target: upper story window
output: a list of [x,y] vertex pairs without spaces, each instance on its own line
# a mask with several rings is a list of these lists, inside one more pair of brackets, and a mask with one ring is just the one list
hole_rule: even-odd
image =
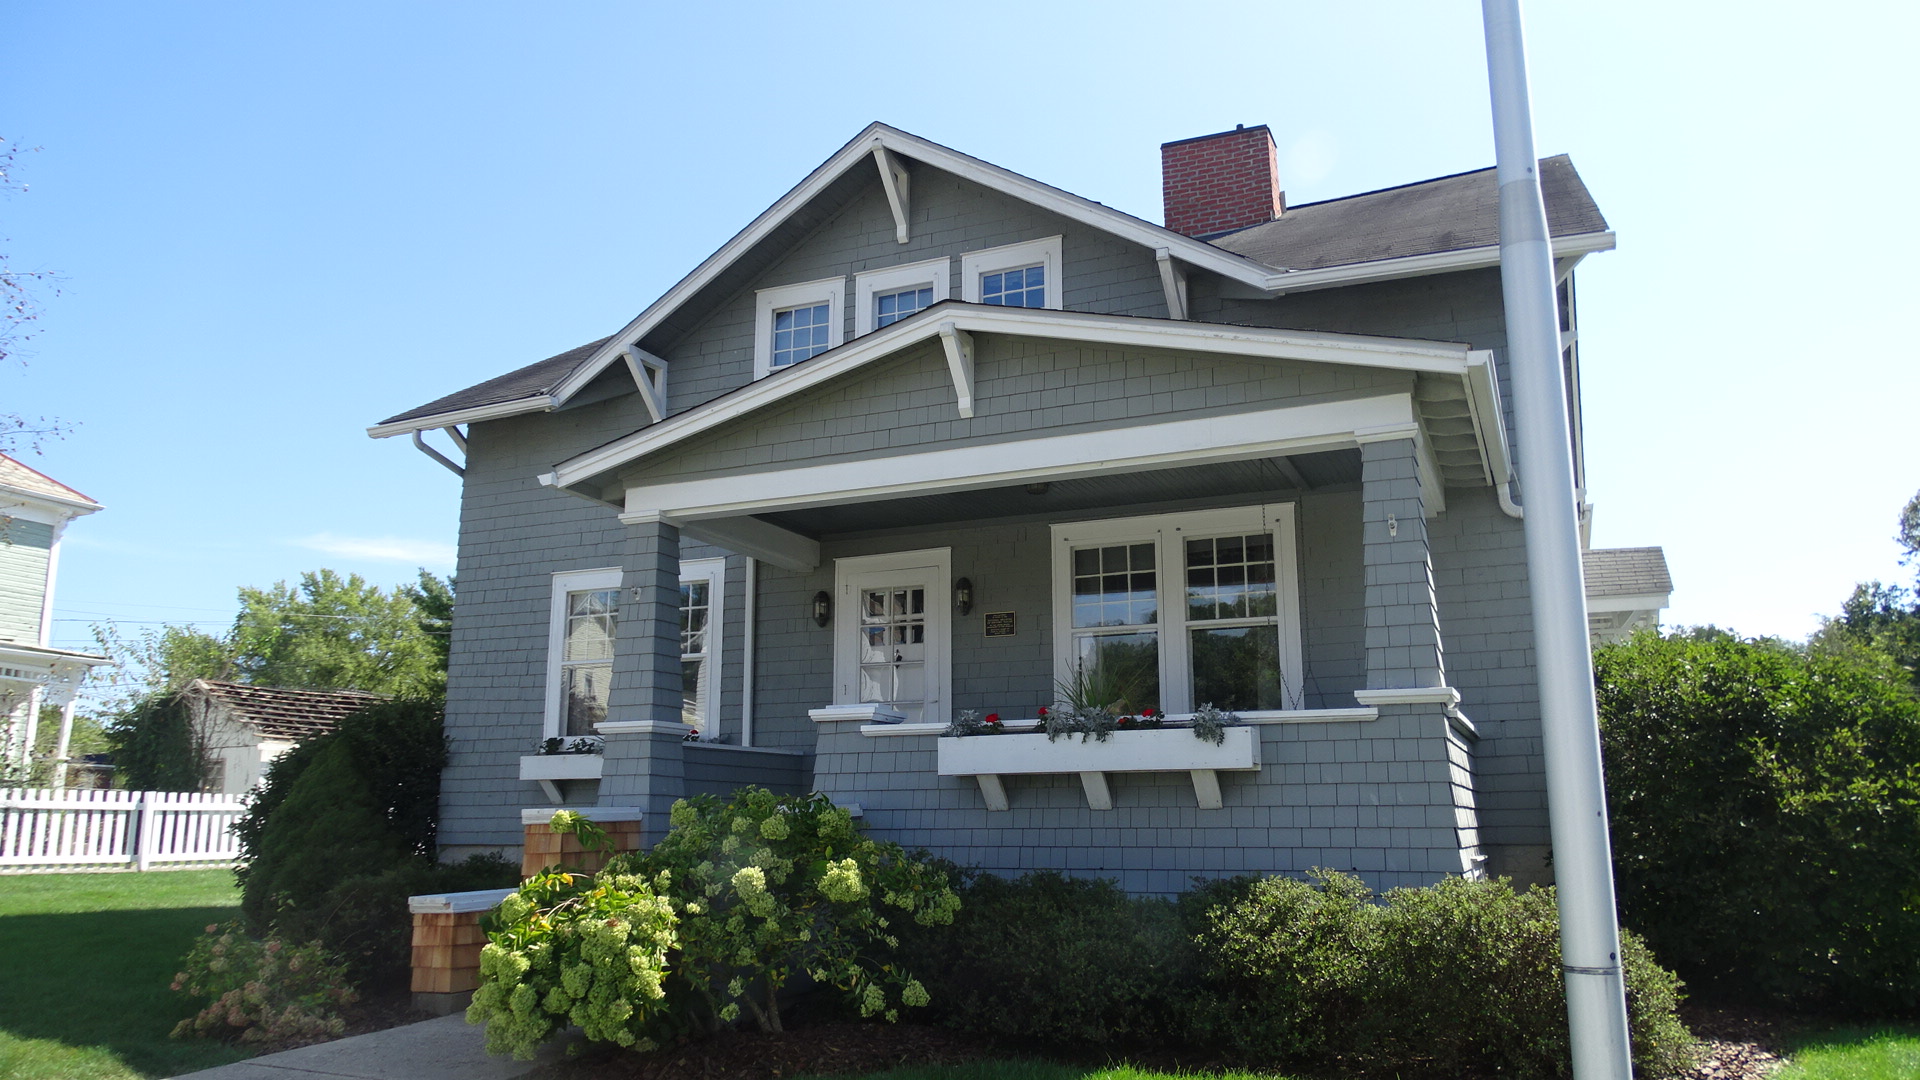
[[935,259],[856,274],[856,334],[864,334],[891,324],[949,297],[950,258]]
[[842,344],[844,320],[843,310],[845,278],[832,278],[758,290],[756,307],[755,378],[800,362]]
[[962,299],[968,302],[995,305],[1058,309],[1062,307],[1061,268],[1062,236],[1055,236],[963,254],[961,258]]

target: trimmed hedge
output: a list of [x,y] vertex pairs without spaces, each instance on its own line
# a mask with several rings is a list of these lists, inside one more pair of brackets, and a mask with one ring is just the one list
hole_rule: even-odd
[[[1110,882],[1071,880],[1046,872],[1008,881],[981,875],[963,884],[961,914],[953,926],[903,935],[904,959],[923,975],[943,1023],[984,1033],[1132,1049],[1199,1047],[1256,1067],[1353,1066],[1410,1077],[1493,1073],[1520,1078],[1564,1077],[1570,1063],[1554,895],[1549,888],[1516,893],[1507,882],[1450,879],[1425,889],[1397,889],[1377,898],[1354,876],[1317,870],[1309,881],[1278,877],[1207,882],[1175,902],[1127,897]],[[1680,984],[1629,934],[1623,950],[1636,1069],[1643,1076],[1661,1076],[1678,1067],[1692,1041],[1674,1015]]]

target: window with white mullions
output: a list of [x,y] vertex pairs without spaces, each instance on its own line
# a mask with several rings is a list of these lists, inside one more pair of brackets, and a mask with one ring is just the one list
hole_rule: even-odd
[[1027,267],[982,275],[980,303],[990,305],[1036,308],[1046,307],[1045,271],[1043,266],[1036,265]]
[[694,727],[704,742],[719,739],[719,680],[721,671],[723,591],[725,559],[686,560],[681,566],[682,722]]
[[1120,701],[1132,713],[1152,706],[1178,715],[1206,703],[1244,714],[1304,708],[1292,505],[1276,505],[1055,525],[1056,678],[1104,702]]
[[925,588],[862,589],[860,604],[860,630],[859,695],[862,702],[887,703],[924,700],[926,692],[926,627]]
[[566,617],[560,666],[562,677],[562,732],[566,737],[595,735],[594,725],[607,719],[609,690],[618,619],[618,589],[574,590],[566,594]]
[[822,303],[775,312],[771,367],[779,368],[808,359],[830,348],[829,333],[832,312],[830,304]]
[[930,286],[874,296],[874,323],[876,329],[887,326],[923,309],[933,303],[933,290]]

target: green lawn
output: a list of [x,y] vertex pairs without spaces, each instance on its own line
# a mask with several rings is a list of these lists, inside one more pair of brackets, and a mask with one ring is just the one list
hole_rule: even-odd
[[1920,1031],[1912,1028],[1889,1028],[1847,1027],[1799,1037],[1794,1040],[1787,1067],[1777,1074],[1774,1080],[1909,1080],[1920,1075]]
[[194,1011],[188,999],[167,989],[181,959],[206,925],[236,917],[238,898],[231,871],[224,870],[0,876],[0,1021],[0,1076],[22,1080],[133,1080],[207,1068],[249,1057],[245,1050],[200,1040],[174,1041],[166,1036],[175,1023]]

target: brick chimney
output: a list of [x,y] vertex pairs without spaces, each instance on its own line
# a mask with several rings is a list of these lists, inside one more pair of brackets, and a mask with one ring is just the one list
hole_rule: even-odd
[[1162,144],[1164,214],[1166,228],[1190,236],[1203,237],[1245,228],[1272,220],[1284,213],[1284,192],[1279,189],[1276,145],[1266,124],[1248,128],[1240,124],[1234,130]]

